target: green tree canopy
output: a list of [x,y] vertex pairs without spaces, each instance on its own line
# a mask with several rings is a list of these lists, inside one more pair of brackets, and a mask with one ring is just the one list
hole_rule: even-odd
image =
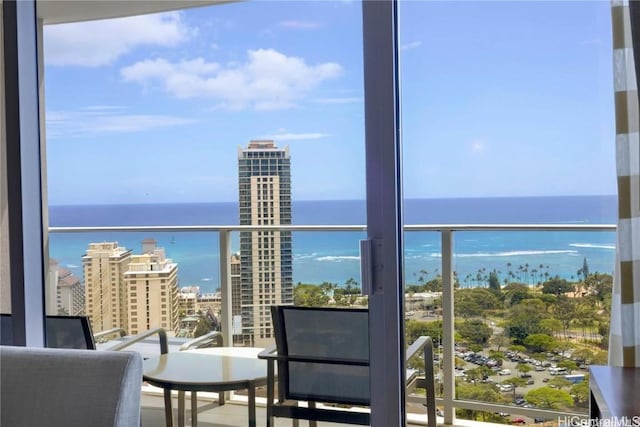
[[541,320],[549,317],[544,303],[536,298],[524,299],[518,304],[509,309],[508,317],[506,323],[506,327],[511,338],[517,343],[522,344],[528,335],[539,333],[543,330],[540,325]]
[[525,374],[533,370],[533,368],[529,365],[525,363],[518,363],[518,365],[516,367],[517,371],[521,373],[521,374]]
[[463,339],[470,343],[482,345],[486,345],[492,334],[492,329],[481,320],[475,319],[471,319],[460,322],[456,322],[456,328]]
[[422,321],[414,319],[410,319],[405,322],[405,333],[407,342],[411,343],[421,336],[430,336],[432,339],[435,346],[440,345],[440,341],[443,333],[443,323],[441,320],[431,321]]
[[558,275],[548,280],[543,283],[542,292],[548,294],[553,294],[559,296],[568,292],[574,292],[574,286],[565,279],[561,279]]
[[556,340],[552,337],[546,334],[540,333],[536,333],[527,336],[524,341],[525,346],[529,347],[533,352],[540,352],[553,350],[557,345]]
[[200,316],[195,328],[194,333],[194,337],[196,338],[206,334],[209,332],[214,330],[214,326],[210,319],[206,316]]
[[611,296],[612,293],[613,279],[612,275],[606,274],[595,273],[588,276],[585,280],[585,285],[596,297],[599,301],[603,301]]
[[499,294],[501,290],[500,283],[500,282],[497,271],[495,269],[489,273],[488,283],[489,285],[489,289],[495,293]]
[[499,308],[501,306],[500,299],[492,292],[484,288],[457,289],[454,295],[454,307],[456,316],[466,318],[484,315],[485,310],[490,310]]
[[518,283],[510,283],[503,288],[503,294],[507,305],[513,306],[519,304],[523,300],[531,298],[531,293],[528,286],[524,284]]
[[586,379],[581,382],[573,385],[570,390],[570,394],[574,397],[576,405],[583,407],[588,407],[590,394],[589,383],[588,379]]
[[298,306],[312,306],[316,307],[320,306],[324,306],[328,304],[330,299],[328,295],[327,296],[321,287],[319,286],[308,284],[298,284],[294,289],[294,304]]
[[578,369],[577,363],[572,360],[563,360],[557,363],[557,367],[562,368],[564,368],[568,370],[569,374],[573,371]]
[[554,318],[548,318],[540,321],[540,327],[543,332],[551,336],[562,331],[563,327],[562,322]]
[[546,386],[531,390],[525,394],[525,398],[527,401],[541,408],[548,409],[555,409],[568,408],[574,405],[573,397],[566,391],[555,388],[547,387]]

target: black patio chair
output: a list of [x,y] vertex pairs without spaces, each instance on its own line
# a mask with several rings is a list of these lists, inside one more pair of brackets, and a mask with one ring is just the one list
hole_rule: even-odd
[[[89,320],[86,316],[69,316],[47,315],[45,319],[46,327],[46,348],[84,349],[95,350],[96,348]],[[0,345],[13,345],[12,319],[10,314],[0,314]]]
[[[365,425],[370,424],[370,411],[352,410],[344,406],[370,406],[369,367],[369,349],[368,310],[285,306],[271,306],[276,345],[260,353],[259,357],[268,361],[267,403],[267,427],[273,426],[273,417],[282,417],[309,420],[312,427],[318,421]],[[407,360],[416,355],[422,348],[425,362],[424,377],[414,370],[407,370],[407,386],[409,390],[418,387],[427,389],[426,402],[429,427],[436,427],[436,416],[432,342],[430,337],[419,337],[406,352]],[[276,380],[278,384],[278,400],[274,399]],[[299,402],[307,402],[306,406],[300,406]],[[277,362],[277,378],[275,367]]]

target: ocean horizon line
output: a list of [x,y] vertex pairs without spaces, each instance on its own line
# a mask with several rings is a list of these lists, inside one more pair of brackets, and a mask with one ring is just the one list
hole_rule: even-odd
[[[547,195],[483,196],[439,197],[405,197],[404,201],[423,201],[427,200],[438,201],[469,200],[494,200],[517,199],[546,199],[593,198],[617,198],[617,194],[583,194],[579,195]],[[50,207],[74,207],[121,206],[146,206],[169,205],[197,205],[220,204],[237,204],[238,200],[222,200],[218,201],[183,201],[165,202],[161,201],[155,202],[140,202],[88,203],[54,203],[47,205]],[[337,198],[335,199],[292,199],[292,203],[301,202],[309,202],[313,203],[322,202],[365,202],[366,198]]]

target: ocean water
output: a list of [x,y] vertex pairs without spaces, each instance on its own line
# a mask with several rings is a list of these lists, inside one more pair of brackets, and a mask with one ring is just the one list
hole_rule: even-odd
[[[454,266],[462,286],[478,286],[478,275],[483,276],[495,268],[501,277],[534,284],[546,275],[557,275],[570,279],[576,276],[586,257],[591,272],[612,273],[615,251],[615,232],[457,232],[454,238]],[[616,224],[616,196],[574,196],[565,197],[479,198],[455,199],[418,199],[405,201],[404,212],[405,224],[524,224]],[[213,292],[219,287],[218,233],[188,232],[175,233],[105,232],[84,233],[51,233],[50,238],[50,256],[82,278],[81,258],[90,242],[117,241],[120,245],[139,253],[143,238],[153,237],[165,248],[167,256],[178,262],[180,286],[199,285],[202,292]],[[50,206],[50,226],[182,225],[238,225],[237,203],[201,203],[197,204]],[[294,232],[293,237],[294,281],[305,283],[335,282],[341,285],[350,278],[359,279],[359,240],[366,237],[362,232]],[[366,222],[366,202],[359,200],[342,201],[293,201],[293,223],[311,225],[362,224]],[[415,283],[419,277],[432,278],[440,272],[440,234],[435,232],[407,232],[405,236],[405,267],[407,283]],[[232,241],[232,250],[238,251],[238,236],[235,232]]]

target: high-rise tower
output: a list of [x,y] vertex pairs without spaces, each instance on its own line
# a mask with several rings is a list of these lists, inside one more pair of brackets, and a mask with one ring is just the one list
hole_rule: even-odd
[[[259,345],[273,340],[273,335],[270,305],[293,304],[292,254],[291,231],[252,231],[240,233],[240,255],[242,334],[242,340],[249,345]],[[290,157],[288,148],[277,148],[272,140],[252,140],[246,149],[239,148],[239,209],[241,225],[284,225],[291,224],[291,196]]]

